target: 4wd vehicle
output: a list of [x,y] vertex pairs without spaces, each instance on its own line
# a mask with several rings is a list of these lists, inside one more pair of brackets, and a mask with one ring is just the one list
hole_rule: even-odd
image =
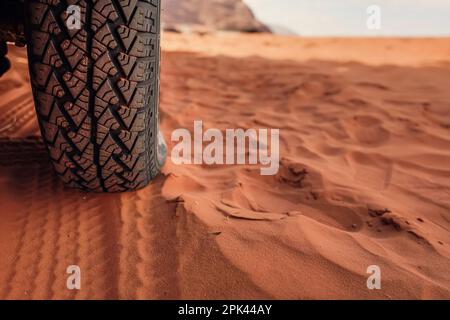
[[165,159],[166,147],[158,129],[159,84],[160,62],[160,0],[0,0],[0,68],[2,73],[9,67],[6,42],[12,42],[20,46],[27,46],[31,84],[41,133],[56,172],[68,185],[89,191],[108,192],[118,192],[138,189],[148,184],[157,174]]

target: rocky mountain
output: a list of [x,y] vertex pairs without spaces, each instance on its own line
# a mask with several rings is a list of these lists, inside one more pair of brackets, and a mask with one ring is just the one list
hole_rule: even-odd
[[179,30],[185,28],[198,28],[208,30],[223,30],[249,32],[270,32],[269,28],[257,20],[249,7],[241,0],[164,0],[162,6],[162,15],[163,25],[165,29],[172,29]]

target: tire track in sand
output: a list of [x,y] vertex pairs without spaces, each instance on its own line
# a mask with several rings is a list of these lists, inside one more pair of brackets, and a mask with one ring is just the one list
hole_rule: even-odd
[[118,263],[120,247],[117,238],[118,238],[119,216],[118,194],[85,194],[85,201],[81,204],[80,213],[78,216],[80,223],[78,242],[80,246],[79,256],[82,273],[82,289],[76,298],[89,299],[117,299],[118,295]]
[[[18,215],[17,221],[14,224],[19,226],[17,228],[18,238],[16,247],[14,252],[18,253],[14,257],[10,267],[8,270],[4,271],[5,274],[7,274],[5,278],[4,284],[0,284],[1,291],[0,292],[0,296],[2,300],[6,299],[10,297],[15,284],[15,280],[18,275],[18,269],[19,261],[21,258],[21,254],[25,245],[25,240],[30,221],[30,210],[22,210]],[[21,175],[17,175],[16,184],[16,188],[19,190],[23,190],[30,191],[29,173],[34,172],[33,168],[28,168],[28,170],[23,170]],[[24,198],[24,202],[23,204],[24,208],[29,208],[32,202],[30,198]],[[36,178],[31,181],[36,184]]]
[[175,211],[161,195],[161,188],[164,180],[160,175],[149,187],[134,193],[121,194],[121,215],[122,227],[120,236],[121,250],[120,258],[119,299],[175,299],[180,297],[180,292],[178,274],[178,243],[176,231],[176,224],[170,219],[174,217]]
[[3,136],[19,136],[22,131],[29,128],[34,127],[35,121],[35,113],[33,101],[32,97],[27,92],[20,94],[15,98],[8,102],[4,102],[0,104],[0,134]]
[[[19,225],[20,233],[15,259],[10,269],[5,291],[3,293],[4,298],[21,299],[26,299],[33,298],[34,291],[39,291],[40,295],[35,298],[43,298],[48,295],[48,291],[40,286],[38,280],[42,261],[44,256],[52,256],[51,248],[48,248],[48,254],[44,254],[43,250],[46,245],[45,237],[46,230],[51,223],[49,216],[52,212],[48,208],[45,197],[39,198],[40,193],[49,191],[54,180],[48,180],[49,174],[49,170],[45,166],[35,165],[27,168],[20,168],[23,172],[18,176],[20,183],[20,187],[24,195],[24,199],[28,199],[24,212],[20,212]],[[32,183],[26,183],[26,179],[30,179]]]
[[[16,247],[13,251],[14,256],[10,263],[4,263],[1,271],[4,282],[0,286],[0,299],[72,299],[80,298],[97,299],[117,297],[118,236],[116,230],[119,222],[118,195],[89,195],[73,190],[65,188],[54,174],[50,164],[42,156],[42,146],[34,141],[5,139],[0,142],[0,150],[7,149],[9,159],[15,159],[17,155],[22,154],[17,162],[0,161],[0,169],[5,173],[0,183],[7,184],[10,191],[21,203],[20,210],[6,212],[13,219],[8,228]],[[76,291],[68,290],[66,286],[66,267],[73,264],[81,266],[82,276],[82,290]]]

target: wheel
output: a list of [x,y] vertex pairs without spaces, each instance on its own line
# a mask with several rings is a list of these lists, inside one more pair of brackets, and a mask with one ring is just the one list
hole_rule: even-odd
[[165,144],[158,130],[159,81],[160,65],[160,0],[26,0],[25,5],[27,19],[25,30],[27,39],[30,75],[38,120],[43,138],[56,172],[66,184],[88,191],[115,192],[135,190],[145,186],[156,176],[165,159]]

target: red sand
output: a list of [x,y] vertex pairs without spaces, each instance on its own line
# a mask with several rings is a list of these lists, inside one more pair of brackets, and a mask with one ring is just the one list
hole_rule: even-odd
[[[14,67],[0,81],[0,298],[41,299],[164,298],[314,298],[361,299],[450,298],[450,39],[301,39],[263,35],[222,34],[201,36],[165,33],[163,37],[161,127],[168,142],[172,130],[181,127],[192,129],[194,120],[203,120],[205,128],[280,128],[281,163],[279,175],[263,177],[255,166],[175,166],[169,159],[160,177],[146,189],[128,194],[86,194],[64,188],[54,175],[39,139],[28,79],[25,50],[12,48],[10,56]],[[73,292],[66,288],[66,267],[73,264],[80,265],[82,274],[82,290]],[[368,290],[366,268],[378,264],[382,272],[382,290]]]

